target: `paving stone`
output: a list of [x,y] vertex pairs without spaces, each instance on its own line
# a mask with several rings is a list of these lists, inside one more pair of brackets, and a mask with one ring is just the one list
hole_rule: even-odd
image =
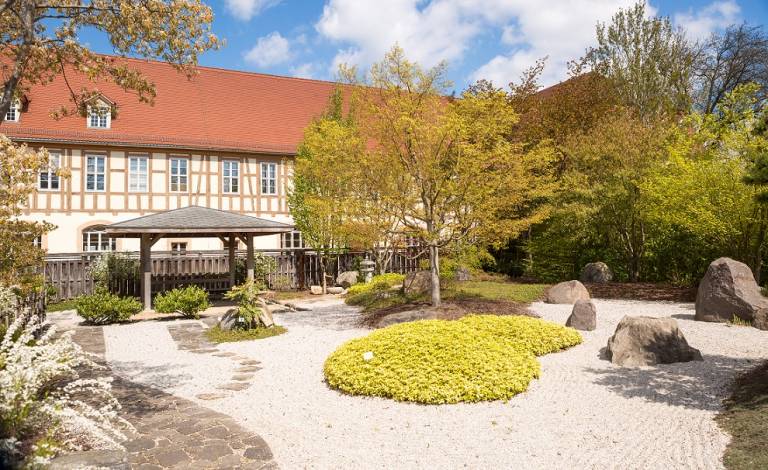
[[217,352],[212,354],[214,355],[212,356],[221,357],[231,357],[236,356],[236,354],[231,352]]
[[124,446],[128,452],[137,452],[151,449],[155,447],[156,443],[154,439],[147,437],[140,437],[124,443]]
[[249,383],[241,382],[232,382],[234,383],[229,383],[216,387],[223,390],[227,390],[240,391],[245,389],[249,387],[250,385]]
[[251,373],[256,372],[262,369],[261,367],[255,366],[244,366],[236,369],[235,368],[235,372],[242,373]]
[[236,381],[247,381],[253,379],[254,375],[255,374],[237,374],[233,375],[231,380]]
[[215,444],[213,445],[207,445],[191,450],[198,460],[216,461],[221,457],[234,454],[233,450],[225,444]]
[[249,459],[254,460],[266,461],[272,459],[272,454],[268,447],[264,446],[252,446],[245,449],[243,453],[244,457]]
[[169,467],[180,463],[184,463],[190,461],[190,457],[187,453],[180,449],[174,449],[170,450],[167,450],[156,455],[157,462],[164,467]]
[[222,393],[203,393],[196,395],[196,398],[203,400],[209,400],[207,401],[222,399],[227,397],[227,395]]
[[219,425],[205,430],[201,432],[201,435],[206,438],[220,439],[224,439],[232,435],[232,434],[228,428],[222,425]]
[[242,366],[250,366],[257,365],[261,364],[261,362],[257,360],[250,359],[246,359],[246,360],[239,361]]

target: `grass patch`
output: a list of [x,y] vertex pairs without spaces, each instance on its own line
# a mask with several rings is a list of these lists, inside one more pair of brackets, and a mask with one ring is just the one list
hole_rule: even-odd
[[309,296],[308,291],[275,291],[274,293],[270,293],[270,297],[274,299],[274,300],[283,301],[291,300],[305,297]]
[[76,299],[67,299],[69,300],[64,300],[52,303],[46,304],[46,312],[58,312],[68,310],[76,310]]
[[524,303],[530,303],[542,297],[545,290],[550,286],[543,284],[523,284],[493,281],[466,281],[453,284],[443,291],[445,299],[470,297],[481,298],[491,300],[503,300]]
[[578,344],[582,341],[581,334],[570,328],[530,317],[503,317],[492,315],[472,315],[457,321],[431,320],[403,323],[378,330],[365,337],[352,340],[344,344],[328,357],[323,368],[329,386],[350,394],[374,396],[427,404],[437,404],[508,399],[526,390],[531,380],[540,376],[540,366],[535,356],[555,351]]
[[206,330],[205,334],[209,341],[216,343],[235,342],[242,341],[257,340],[279,335],[287,332],[287,329],[278,325],[267,328],[262,327],[249,329],[243,329],[223,330],[219,327],[215,326]]
[[768,361],[756,368],[737,378],[732,394],[725,402],[725,410],[718,415],[716,419],[720,427],[731,435],[732,439],[727,448],[723,457],[723,461],[726,468],[732,470],[742,470],[762,468],[768,468],[768,446],[766,446],[766,436],[768,436]]
[[752,327],[752,322],[748,320],[745,320],[735,315],[734,315],[730,321],[728,323],[734,326]]

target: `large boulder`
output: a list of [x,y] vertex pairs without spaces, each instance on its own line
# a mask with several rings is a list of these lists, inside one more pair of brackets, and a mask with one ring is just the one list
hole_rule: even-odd
[[580,279],[581,282],[590,283],[606,283],[613,280],[613,274],[608,265],[603,262],[593,262],[585,265],[581,272]]
[[596,330],[596,308],[594,304],[591,300],[577,300],[574,306],[571,314],[566,321],[566,326],[574,328],[578,330],[591,331]]
[[357,283],[358,279],[359,273],[358,271],[346,271],[339,274],[336,279],[336,285],[342,287],[346,289],[353,285]]
[[323,290],[322,286],[316,285],[311,285],[310,288],[310,294],[315,295],[321,295],[323,294]]
[[454,280],[462,282],[463,281],[467,281],[471,280],[471,274],[470,270],[466,267],[461,266],[456,269],[454,277]]
[[763,296],[750,268],[745,264],[726,257],[715,260],[711,263],[699,286],[696,300],[695,319],[700,321],[721,322],[731,321],[735,316],[747,321],[753,321],[755,312],[761,308],[768,308],[768,298]]
[[575,304],[576,301],[581,300],[590,300],[590,294],[582,283],[576,280],[561,282],[549,288],[545,295],[545,302],[553,304]]
[[340,286],[336,286],[332,287],[327,287],[326,292],[329,294],[335,294],[333,295],[341,294],[344,292],[344,288]]
[[225,331],[228,331],[236,328],[241,321],[241,318],[239,314],[238,308],[232,308],[228,310],[223,316],[218,319],[218,324],[219,328]]
[[403,292],[407,295],[420,295],[429,292],[431,289],[431,271],[415,271],[407,274],[403,284]]
[[624,316],[619,323],[613,336],[609,339],[607,347],[607,354],[612,363],[622,366],[646,366],[658,364],[668,364],[678,362],[687,362],[695,360],[703,360],[700,351],[689,346],[675,319],[671,318],[658,318],[642,316]]
[[768,331],[768,308],[761,308],[755,312],[754,318],[752,324],[755,328]]

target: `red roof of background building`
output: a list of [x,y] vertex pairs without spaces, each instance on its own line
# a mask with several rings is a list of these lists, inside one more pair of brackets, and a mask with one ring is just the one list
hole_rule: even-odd
[[0,132],[14,139],[35,142],[64,142],[152,147],[286,154],[294,154],[308,124],[325,110],[335,84],[330,82],[276,76],[205,67],[199,67],[195,76],[190,79],[167,63],[132,59],[127,59],[155,85],[157,95],[153,106],[139,102],[136,96],[111,83],[90,83],[85,78],[69,77],[74,90],[82,88],[97,89],[117,105],[117,116],[111,120],[111,129],[88,129],[84,117],[76,115],[55,120],[49,114],[62,106],[72,106],[67,88],[61,75],[50,85],[33,87],[26,95],[29,102],[18,123],[6,122],[0,124]]

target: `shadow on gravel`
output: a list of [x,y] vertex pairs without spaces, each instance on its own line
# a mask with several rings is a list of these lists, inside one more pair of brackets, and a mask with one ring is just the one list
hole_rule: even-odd
[[693,314],[673,314],[669,317],[676,319],[683,320],[694,321],[695,315]]
[[589,368],[584,371],[595,376],[594,383],[604,386],[615,393],[628,398],[642,398],[648,401],[662,403],[673,406],[712,411],[722,410],[721,401],[727,397],[734,377],[759,363],[753,360],[715,355],[704,355],[704,361],[695,361],[683,363],[666,364],[643,368],[625,368],[612,365],[605,369]]

